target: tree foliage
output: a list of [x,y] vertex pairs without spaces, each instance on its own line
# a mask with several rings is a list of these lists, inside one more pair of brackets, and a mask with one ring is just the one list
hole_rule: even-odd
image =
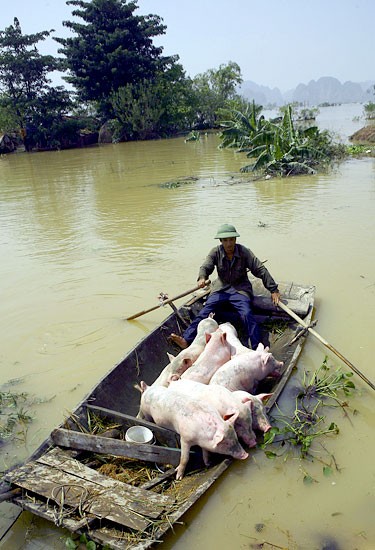
[[51,131],[51,123],[61,119],[62,114],[68,110],[70,103],[68,92],[61,87],[52,87],[48,74],[61,68],[61,64],[59,60],[50,55],[41,55],[37,48],[37,44],[48,37],[53,31],[44,31],[29,35],[23,35],[19,21],[16,17],[13,24],[0,33],[0,119],[3,126],[2,130],[18,129],[27,149],[32,146],[32,142],[29,129],[34,128],[33,140],[38,139],[37,133],[39,130],[43,134],[48,127]]
[[60,61],[50,55],[40,55],[36,47],[37,43],[47,38],[53,31],[45,31],[30,35],[23,35],[18,18],[14,18],[14,25],[7,27],[4,31],[0,31],[0,88],[1,92],[15,99],[24,98],[30,100],[34,100],[40,92],[44,91],[51,81],[47,76],[50,72],[60,69]]
[[82,19],[84,23],[73,21],[64,21],[63,24],[72,31],[75,36],[67,38],[55,38],[63,46],[58,51],[65,56],[65,64],[69,74],[64,79],[74,86],[81,100],[105,102],[109,96],[128,84],[136,84],[153,78],[159,66],[161,59],[162,48],[153,46],[153,37],[163,34],[166,28],[161,22],[161,18],[156,15],[139,16],[133,15],[137,7],[137,1],[129,2],[123,0],[68,0],[67,4],[77,7],[72,12],[73,16]]
[[193,81],[193,88],[195,96],[195,102],[197,106],[196,119],[196,126],[201,128],[208,127],[215,127],[217,124],[217,117],[219,109],[224,108],[229,106],[231,100],[235,100],[238,97],[236,93],[236,86],[242,82],[241,71],[237,63],[231,61],[226,64],[220,65],[218,69],[210,69],[204,73],[196,75]]
[[114,123],[116,140],[151,139],[157,137],[172,135],[191,126],[194,120],[194,111],[193,107],[194,99],[191,87],[191,81],[186,78],[182,66],[173,61],[163,66],[152,81],[145,80],[136,84],[129,84],[120,88],[109,97],[115,119]]

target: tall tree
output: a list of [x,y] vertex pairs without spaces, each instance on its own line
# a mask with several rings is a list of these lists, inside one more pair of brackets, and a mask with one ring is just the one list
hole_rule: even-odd
[[128,84],[135,84],[153,78],[156,72],[163,48],[154,46],[152,41],[153,37],[164,34],[166,27],[161,23],[161,19],[158,15],[137,16],[132,13],[138,8],[137,1],[115,0],[68,0],[67,4],[79,8],[72,11],[72,15],[81,19],[85,22],[66,21],[62,23],[77,36],[54,39],[63,46],[59,51],[66,57],[66,65],[69,75],[65,79],[76,88],[79,96],[82,100],[105,102],[109,95]]
[[238,64],[230,60],[227,64],[221,64],[217,70],[211,69],[207,72],[211,87],[214,92],[222,102],[232,99],[236,96],[236,86],[242,83],[241,69]]
[[218,69],[210,69],[202,74],[198,74],[193,80],[193,87],[196,95],[199,108],[197,112],[197,125],[201,127],[215,127],[218,110],[229,106],[228,102],[237,98],[236,90],[236,86],[242,82],[241,71],[237,63],[230,61],[226,64],[220,65]]
[[152,82],[146,81],[136,84],[129,84],[120,88],[109,97],[115,118],[115,138],[120,140],[145,139],[170,136],[180,131],[189,129],[194,119],[194,97],[190,79],[186,78],[185,73],[181,65],[173,61],[164,65]]
[[[27,132],[27,125],[36,127],[43,124],[43,118],[46,111],[61,113],[69,104],[68,94],[60,87],[51,87],[51,80],[48,76],[51,72],[62,69],[60,60],[50,55],[41,55],[36,46],[39,42],[46,39],[53,31],[44,31],[29,35],[23,35],[19,21],[16,17],[13,24],[0,33],[0,110],[6,113],[6,117],[0,117],[13,129],[18,128],[27,149],[30,142]],[[11,128],[2,128],[8,130]]]

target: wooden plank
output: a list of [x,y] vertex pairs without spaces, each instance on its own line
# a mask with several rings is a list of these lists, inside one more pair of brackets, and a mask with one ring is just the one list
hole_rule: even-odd
[[94,483],[87,482],[74,476],[35,462],[31,462],[12,472],[9,478],[14,484],[33,492],[55,502],[60,508],[55,512],[59,517],[63,518],[65,514],[71,515],[71,509],[82,510],[82,515],[87,514],[94,515],[100,518],[104,518],[135,529],[144,529],[149,525],[149,521],[141,517],[128,507],[128,501],[118,497],[115,491],[103,488]]
[[55,506],[53,506],[47,502],[36,501],[25,498],[18,498],[13,501],[23,509],[41,517],[51,522],[60,527],[63,527],[73,532],[76,532],[82,529],[91,527],[90,526],[95,522],[97,518],[93,516],[91,517],[85,517],[79,520],[76,520],[70,517],[62,517],[60,523],[59,521],[56,512]]
[[142,535],[138,533],[139,537],[137,541],[122,539],[119,533],[115,533],[104,526],[90,531],[90,537],[96,542],[102,545],[107,545],[111,548],[118,550],[124,550],[124,548],[138,550],[144,550],[156,547],[155,543],[162,542],[164,536],[173,526],[210,487],[223,473],[229,466],[233,462],[233,458],[226,458],[217,465],[191,476],[186,476],[179,482],[184,488],[185,495],[191,495],[187,498],[183,498],[182,501],[165,520],[160,522],[157,529],[153,532],[151,536],[146,533]]
[[51,434],[52,439],[56,445],[76,449],[91,451],[100,454],[108,454],[116,456],[122,456],[156,463],[169,464],[175,466],[179,465],[181,452],[179,449],[146,444],[129,443],[122,440],[113,440],[103,437],[86,434],[72,430],[68,430],[61,428],[57,428]]
[[96,471],[86,466],[77,460],[71,459],[67,453],[56,447],[40,457],[36,462],[58,468],[59,470],[97,484],[101,486],[115,491],[119,494],[131,500],[131,508],[141,514],[156,518],[160,515],[160,508],[164,509],[172,506],[174,502],[172,498],[155,493],[115,480]]
[[172,430],[161,427],[152,422],[113,410],[87,403],[86,405],[89,410],[100,415],[117,421],[121,421],[127,425],[133,426],[134,425],[138,425],[148,427],[161,442],[171,447],[180,447],[180,438],[178,434]]
[[[158,529],[153,532],[153,540],[160,540],[173,524],[177,522],[213,484],[233,462],[232,458],[228,457],[223,460],[217,465],[205,471],[200,472],[194,476],[186,476],[180,481],[182,491],[182,483],[185,493],[190,496],[179,505],[168,517],[168,523],[166,522],[161,523]],[[152,545],[146,543],[144,548],[147,548]],[[189,488],[195,485],[193,492]],[[142,548],[140,545],[138,548]]]
[[4,502],[5,501],[12,501],[15,497],[20,496],[21,492],[21,489],[16,488],[16,489],[9,490],[8,492],[4,492],[0,494],[0,503]]
[[169,469],[165,472],[159,476],[144,483],[141,486],[142,489],[150,489],[169,479],[174,476],[175,476],[176,472],[176,468],[171,468],[173,469]]
[[[134,487],[112,479],[86,467],[77,461],[66,456],[58,449],[54,449],[36,461],[29,463],[22,467],[6,474],[7,481],[28,490],[43,496],[61,506],[62,500],[64,505],[73,508],[80,508],[85,515],[89,514],[99,518],[105,518],[135,529],[145,529],[151,522],[143,516],[158,518],[163,511],[173,506],[173,499]],[[63,512],[60,517],[65,517]]]

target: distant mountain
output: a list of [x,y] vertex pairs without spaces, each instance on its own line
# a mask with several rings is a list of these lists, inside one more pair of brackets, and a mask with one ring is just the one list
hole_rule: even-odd
[[363,103],[370,100],[374,101],[375,94],[373,88],[375,81],[368,81],[360,83],[356,83],[349,81],[342,83],[337,79],[333,77],[321,77],[317,81],[312,80],[307,84],[300,83],[296,88],[283,93],[277,88],[272,89],[265,86],[259,85],[252,81],[244,81],[239,88],[239,93],[249,100],[253,100],[264,107],[275,105],[279,106],[287,103],[296,102],[311,106],[315,106],[324,103]]
[[239,89],[239,93],[249,100],[254,100],[256,104],[265,106],[271,104],[275,104],[280,105],[284,104],[284,100],[283,95],[279,89],[280,88],[270,88],[265,86],[259,85],[252,81],[244,81],[241,85]]

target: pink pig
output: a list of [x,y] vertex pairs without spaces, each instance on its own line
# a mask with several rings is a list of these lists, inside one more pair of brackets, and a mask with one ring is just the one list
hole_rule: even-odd
[[250,447],[256,446],[256,438],[252,428],[253,421],[252,414],[252,401],[241,396],[235,396],[234,393],[223,387],[218,385],[209,385],[183,378],[176,381],[172,381],[168,388],[185,395],[193,396],[201,402],[207,403],[211,405],[218,411],[222,418],[227,418],[230,414],[238,413],[234,425],[237,435],[244,443]]
[[220,323],[219,328],[227,334],[227,340],[234,349],[236,351],[231,355],[237,355],[251,351],[251,349],[243,345],[239,338],[238,339],[238,334],[236,329],[230,322]]
[[284,362],[277,361],[267,347],[266,348],[260,343],[257,350],[235,356],[229,361],[218,369],[211,379],[209,383],[222,385],[232,391],[241,390],[252,392],[256,387],[259,381],[270,375],[280,377],[280,370]]
[[198,323],[197,334],[191,345],[180,352],[177,356],[167,353],[170,362],[163,370],[158,377],[153,383],[153,385],[161,385],[167,387],[171,376],[176,375],[181,376],[187,369],[191,367],[201,354],[206,346],[206,334],[210,334],[216,331],[218,327],[218,323],[211,317],[207,317]]
[[204,462],[208,466],[208,455],[209,451],[234,457],[240,459],[245,459],[249,456],[238,441],[233,425],[239,413],[231,415],[228,419],[222,419],[218,412],[211,406],[191,397],[162,386],[148,386],[142,381],[140,385],[142,390],[141,405],[141,411],[147,420],[155,422],[159,426],[171,429],[180,434],[181,442],[181,453],[180,462],[176,470],[176,479],[182,479],[188,460],[191,446],[198,445],[202,448]]
[[227,341],[226,333],[224,333],[219,329],[212,334],[206,334],[206,339],[207,343],[205,349],[194,364],[185,372],[183,374],[181,378],[185,378],[203,383],[208,384],[214,373],[225,363],[230,360],[233,349]]
[[272,393],[264,393],[253,395],[247,392],[240,390],[232,392],[233,396],[244,404],[249,402],[252,403],[252,408],[253,412],[252,417],[252,425],[253,429],[258,430],[265,432],[269,431],[272,427],[270,423],[266,412],[264,403],[268,398],[272,396]]

